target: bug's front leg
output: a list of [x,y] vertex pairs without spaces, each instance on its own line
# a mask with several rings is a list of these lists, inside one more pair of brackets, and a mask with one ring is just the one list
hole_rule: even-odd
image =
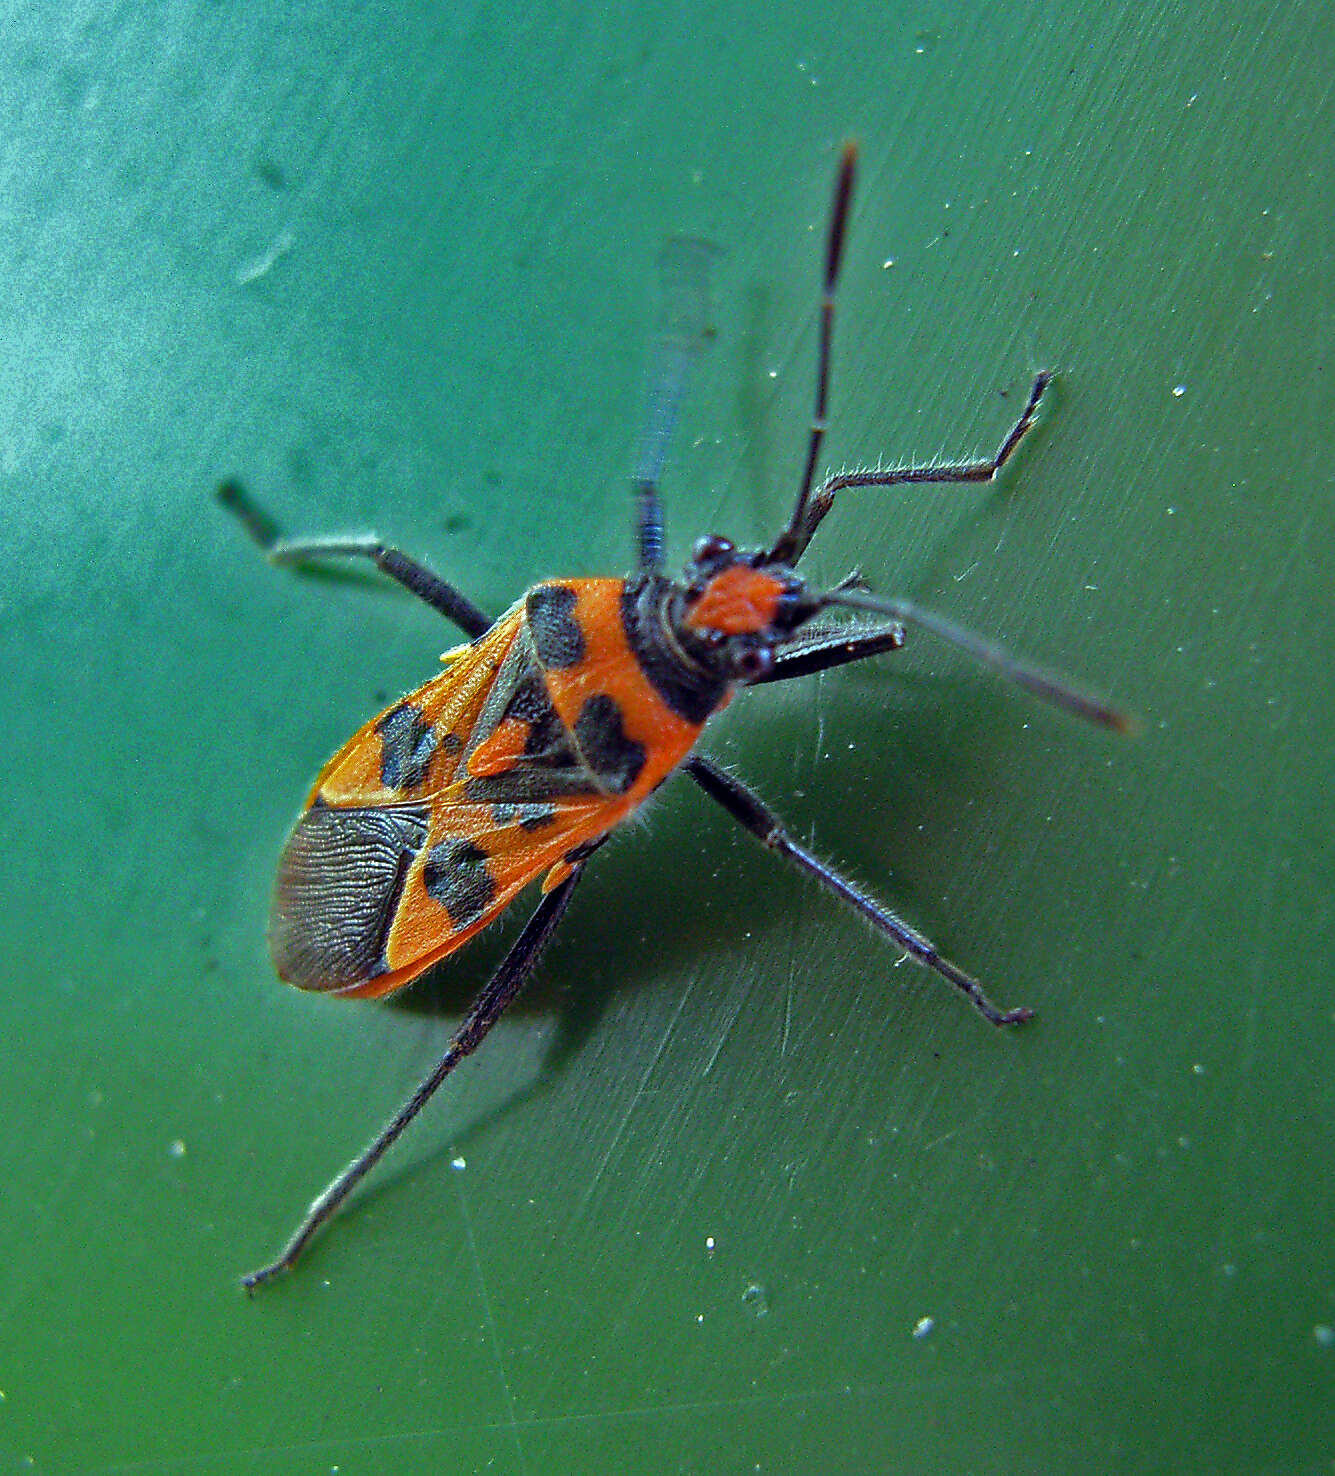
[[855,488],[884,488],[914,484],[974,484],[990,482],[996,477],[1034,425],[1040,402],[1053,377],[1051,371],[1042,371],[1036,375],[1023,410],[992,457],[962,462],[921,464],[886,470],[862,469],[830,476],[802,500],[790,526],[776,543],[772,554],[795,564],[802,556],[820,524],[832,508],[837,492]]
[[773,667],[752,681],[747,685],[761,685],[819,673],[902,648],[905,643],[905,634],[902,625],[894,623],[875,627],[833,627],[822,629],[809,628],[776,648]]
[[902,949],[957,987],[989,1022],[1002,1027],[1022,1023],[1033,1017],[1033,1011],[1024,1006],[1003,1011],[989,1000],[980,983],[941,955],[928,939],[798,843],[787,832],[781,820],[754,791],[705,758],[695,755],[687,760],[683,767],[708,795],[769,849],[791,860]]

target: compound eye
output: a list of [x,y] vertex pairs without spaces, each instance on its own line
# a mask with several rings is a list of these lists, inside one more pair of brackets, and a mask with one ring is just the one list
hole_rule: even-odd
[[696,542],[693,549],[693,559],[698,564],[713,563],[736,552],[736,546],[732,541],[721,535],[711,534],[701,536]]
[[738,653],[735,664],[735,671],[740,680],[747,683],[752,683],[766,676],[774,669],[775,657],[772,648],[765,646],[751,646]]

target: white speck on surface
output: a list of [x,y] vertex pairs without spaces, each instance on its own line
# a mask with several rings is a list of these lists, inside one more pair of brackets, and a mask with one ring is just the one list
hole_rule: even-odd
[[167,1151],[168,1156],[173,1159],[182,1159],[186,1154],[186,1144],[182,1139],[178,1138],[173,1140],[168,1144]]
[[466,1167],[466,1158],[462,1155],[456,1155],[451,1161],[451,1167],[456,1171],[463,1171]]
[[1313,1330],[1313,1336],[1318,1345],[1323,1348],[1335,1347],[1335,1328],[1327,1324],[1317,1324]]
[[934,1330],[935,1324],[934,1318],[930,1316],[923,1316],[918,1319],[912,1330],[912,1337],[916,1340],[920,1340],[926,1337]]
[[1172,388],[1172,395],[1176,398],[1180,398],[1184,396],[1186,392],[1186,385],[1182,383],[1177,383]]
[[757,1282],[752,1282],[746,1286],[742,1293],[742,1301],[749,1309],[754,1317],[760,1318],[768,1314],[768,1304],[766,1292],[764,1286]]

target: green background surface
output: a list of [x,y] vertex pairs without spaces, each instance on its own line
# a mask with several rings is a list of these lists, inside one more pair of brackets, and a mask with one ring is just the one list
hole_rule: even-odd
[[[0,1284],[0,1471],[107,1473],[1329,1471],[1335,1457],[1331,571],[1335,19],[1325,4],[688,6],[75,4],[5,7],[0,158],[0,695],[10,756],[3,826],[5,1137]],[[1037,706],[924,635],[891,661],[738,700],[705,743],[778,803],[797,832],[879,890],[1037,1025],[1004,1036],[770,860],[683,780],[597,861],[534,987],[290,1280],[247,1302],[235,1277],[276,1250],[299,1210],[427,1069],[516,919],[396,1007],[304,997],[274,981],[263,932],[275,853],[317,767],[383,700],[424,680],[453,635],[425,608],[368,580],[272,572],[209,499],[220,476],[241,475],[294,531],[377,528],[498,609],[541,575],[621,573],[657,243],[676,230],[718,242],[716,346],[699,367],[667,478],[673,561],[706,529],[754,540],[777,527],[794,490],[810,399],[820,241],[839,140],[864,145],[836,347],[831,465],[990,450],[1039,366],[1063,372],[1040,429],[996,489],[850,495],[821,534],[811,569],[830,580],[852,567],[1108,691],[1143,717],[1140,739],[1118,742]]]

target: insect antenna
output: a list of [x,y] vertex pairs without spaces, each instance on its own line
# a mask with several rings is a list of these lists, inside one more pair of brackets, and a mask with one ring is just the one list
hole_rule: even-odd
[[800,535],[806,521],[807,509],[826,429],[832,335],[838,277],[842,257],[858,152],[857,143],[848,140],[843,147],[828,228],[820,325],[820,334],[814,408],[804,473],[794,511],[786,528],[773,547],[770,557],[787,562],[792,560],[801,552]]
[[666,241],[659,255],[660,311],[644,426],[634,478],[634,528],[639,568],[657,571],[663,564],[664,520],[659,484],[669,445],[677,422],[693,359],[713,337],[710,304],[710,267],[719,249],[704,240],[677,236]]
[[821,605],[843,607],[884,616],[904,624],[913,624],[937,635],[1034,695],[1074,715],[1126,735],[1136,732],[1135,720],[1100,697],[1081,691],[1063,678],[1013,655],[1006,648],[906,599],[880,597],[850,588],[838,588],[818,598]]

